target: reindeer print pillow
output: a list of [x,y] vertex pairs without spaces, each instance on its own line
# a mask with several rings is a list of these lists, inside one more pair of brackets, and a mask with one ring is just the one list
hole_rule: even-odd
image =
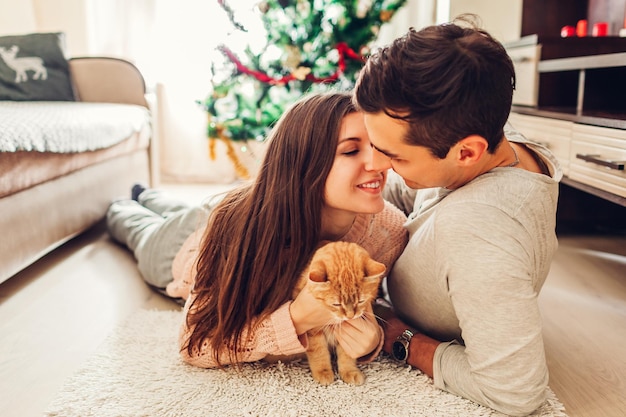
[[64,55],[64,33],[34,33],[32,34],[0,37],[0,100],[25,101],[71,101],[75,100],[71,83],[67,59]]

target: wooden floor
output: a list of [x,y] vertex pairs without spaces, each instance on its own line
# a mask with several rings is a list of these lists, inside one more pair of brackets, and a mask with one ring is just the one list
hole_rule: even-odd
[[[127,251],[110,241],[103,227],[99,226],[71,241],[18,275],[0,285],[0,417],[39,417],[64,383],[98,347],[115,326],[139,308],[176,309],[177,305],[151,291],[140,278],[134,261]],[[560,246],[540,299],[545,324],[544,333],[550,373],[550,386],[564,405],[569,417],[626,417],[626,236],[560,236]]]

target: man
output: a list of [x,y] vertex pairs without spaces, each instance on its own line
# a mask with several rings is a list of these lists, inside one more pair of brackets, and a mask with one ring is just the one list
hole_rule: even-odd
[[558,183],[562,174],[555,157],[546,149],[505,128],[511,105],[515,79],[513,64],[502,46],[486,32],[459,21],[410,31],[371,56],[360,74],[355,91],[356,106],[365,113],[365,122],[375,151],[371,165],[377,170],[391,167],[400,177],[391,175],[384,196],[410,215],[406,225],[410,235],[409,243],[388,277],[387,286],[394,313],[385,312],[385,351],[432,376],[437,387],[510,415],[528,415],[544,402],[548,379],[537,296],[546,278],[557,243],[555,229]]

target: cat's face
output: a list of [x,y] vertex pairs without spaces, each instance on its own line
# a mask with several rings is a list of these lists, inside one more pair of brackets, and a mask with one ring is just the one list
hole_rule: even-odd
[[378,293],[379,285],[385,271],[385,265],[372,259],[364,248],[354,243],[342,242],[332,242],[317,250],[311,262],[308,275],[309,281],[308,285],[315,297],[325,303],[334,314],[337,321],[349,320],[363,315],[376,297]]

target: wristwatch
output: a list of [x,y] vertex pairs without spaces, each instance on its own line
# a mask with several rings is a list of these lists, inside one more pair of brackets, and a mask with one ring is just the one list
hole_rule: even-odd
[[406,362],[408,358],[409,352],[409,346],[411,339],[414,335],[413,332],[406,328],[402,334],[397,337],[392,346],[392,357],[399,361]]

